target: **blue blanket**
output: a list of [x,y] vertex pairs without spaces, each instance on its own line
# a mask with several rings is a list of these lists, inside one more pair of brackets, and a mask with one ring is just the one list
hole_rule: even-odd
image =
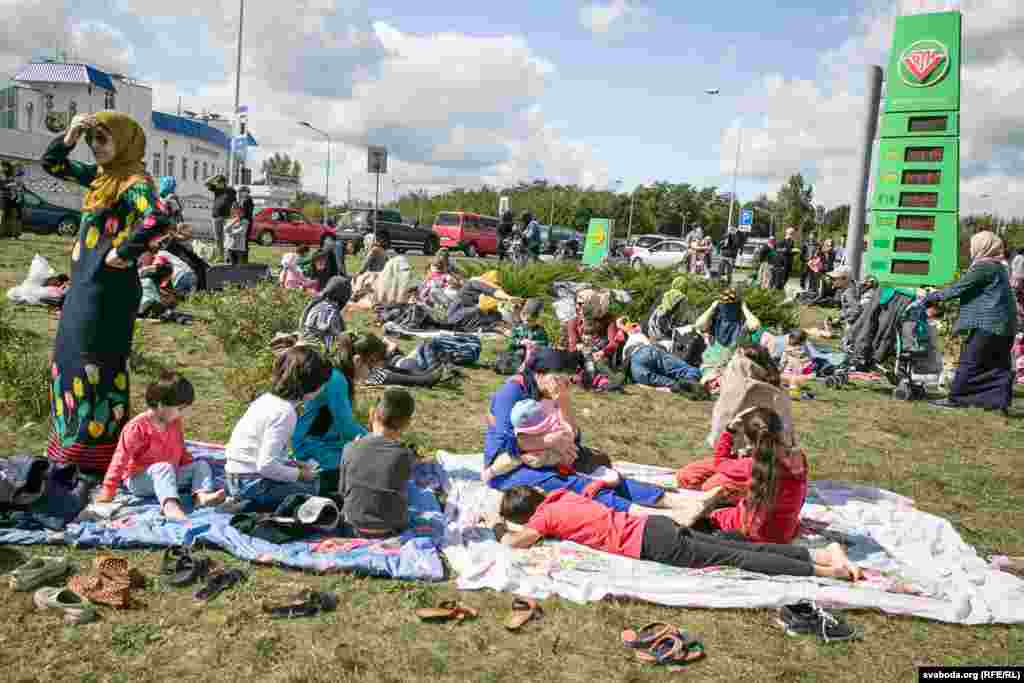
[[[400,536],[379,540],[343,539],[331,534],[322,534],[298,541],[278,545],[241,533],[230,525],[231,515],[210,509],[192,510],[186,523],[172,522],[163,517],[155,498],[139,499],[122,493],[115,502],[123,504],[109,520],[72,523],[60,532],[42,530],[0,529],[0,544],[62,544],[80,547],[130,548],[201,544],[217,546],[241,559],[321,572],[342,571],[399,579],[439,581],[444,580],[444,569],[437,546],[444,533],[444,516],[434,491],[440,489],[445,474],[439,465],[417,465],[409,485],[410,527]],[[193,457],[207,459],[218,477],[223,477],[223,446],[187,442]]]

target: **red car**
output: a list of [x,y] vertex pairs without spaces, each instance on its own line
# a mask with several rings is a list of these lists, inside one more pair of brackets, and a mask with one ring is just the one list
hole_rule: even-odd
[[248,238],[266,247],[276,243],[307,244],[314,246],[320,246],[324,234],[333,233],[333,228],[316,223],[310,223],[299,210],[283,207],[268,207],[256,212]]
[[433,231],[440,239],[440,246],[463,251],[467,256],[474,257],[498,253],[498,227],[500,222],[498,218],[469,212],[454,211],[439,213],[432,227]]

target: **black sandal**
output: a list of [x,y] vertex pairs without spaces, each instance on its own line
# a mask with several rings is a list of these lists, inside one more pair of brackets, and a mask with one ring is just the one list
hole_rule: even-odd
[[194,596],[196,600],[207,602],[213,599],[223,591],[247,580],[247,574],[237,568],[224,571],[218,572],[208,577],[205,586],[196,592]]
[[267,614],[272,618],[293,618],[313,616],[322,612],[334,611],[339,603],[336,593],[305,590],[297,594],[289,601],[283,604],[274,605],[264,603],[262,607],[263,612]]
[[173,573],[165,579],[165,584],[175,587],[182,587],[190,585],[209,576],[212,563],[210,559],[202,555],[194,556],[190,554],[179,558]]

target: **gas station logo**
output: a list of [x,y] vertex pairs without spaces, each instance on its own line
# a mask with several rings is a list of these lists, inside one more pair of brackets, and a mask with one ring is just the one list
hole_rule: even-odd
[[943,79],[948,71],[950,63],[948,50],[946,46],[937,40],[922,40],[913,43],[901,54],[899,65],[899,70],[901,78],[905,84],[911,87],[928,87],[934,85]]

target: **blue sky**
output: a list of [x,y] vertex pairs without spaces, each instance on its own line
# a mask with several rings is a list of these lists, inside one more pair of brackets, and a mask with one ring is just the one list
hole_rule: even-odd
[[[266,151],[287,151],[310,164],[323,155],[314,136],[295,131],[295,118],[314,118],[338,140],[339,182],[349,174],[359,185],[360,144],[385,144],[394,150],[396,171],[413,184],[471,184],[475,178],[500,183],[538,177],[600,185],[624,178],[624,189],[655,179],[730,187],[737,124],[742,121],[744,142],[739,188],[741,196],[774,191],[790,173],[804,170],[826,204],[847,201],[856,159],[864,65],[884,60],[895,14],[948,8],[950,0],[795,0],[783,4],[744,0],[695,3],[676,0],[526,0],[511,2],[393,0],[384,6],[355,0],[299,0],[275,2],[248,0],[246,14],[246,66],[242,100],[250,106],[251,127]],[[167,109],[183,94],[187,108],[230,108],[237,0],[68,0],[66,8],[78,34],[91,23],[98,32],[78,41],[76,51],[109,58],[154,85],[158,104]],[[1008,88],[999,71],[1022,61],[1013,45],[1016,27],[1024,28],[1024,9],[1004,0],[973,0],[965,14],[965,35],[990,49],[978,61],[975,98],[965,89],[965,164],[979,171],[964,193],[1023,194],[1024,149],[1002,130],[1014,126],[994,110],[1020,110],[1021,87]],[[705,94],[705,88],[720,88],[718,97]],[[36,6],[48,0],[18,0]]]

